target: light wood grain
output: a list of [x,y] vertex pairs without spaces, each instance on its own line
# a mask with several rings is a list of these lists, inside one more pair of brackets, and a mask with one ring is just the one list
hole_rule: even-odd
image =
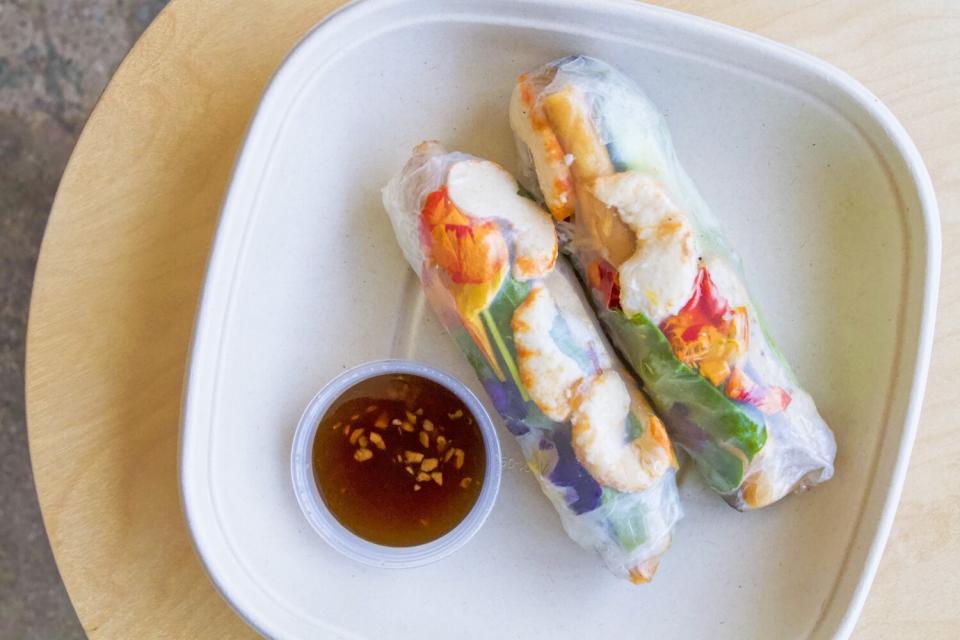
[[[308,28],[339,3],[335,0],[176,0],[162,12],[121,66],[87,125],[65,173],[51,215],[37,271],[28,336],[27,391],[30,443],[40,501],[58,565],[83,625],[91,637],[241,637],[252,634],[215,593],[193,551],[179,505],[176,462],[181,387],[197,297],[214,225],[235,154],[266,81],[286,52]],[[960,394],[960,292],[952,286],[960,270],[960,3],[938,2],[668,0],[660,4],[746,29],[813,53],[851,73],[886,102],[914,138],[933,177],[943,217],[944,262],[935,351],[919,435],[896,525],[856,635],[863,638],[955,638],[960,636],[960,432],[955,402]]]

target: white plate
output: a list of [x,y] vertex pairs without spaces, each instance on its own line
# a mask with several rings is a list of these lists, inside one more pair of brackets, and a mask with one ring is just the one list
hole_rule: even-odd
[[[598,637],[824,637],[849,634],[863,603],[894,516],[915,431],[930,351],[939,263],[938,215],[930,181],[913,144],[891,114],[859,84],[823,63],[755,36],[683,15],[627,2],[568,0],[368,0],[339,11],[306,37],[286,61],[267,90],[237,164],[217,233],[199,313],[184,406],[181,469],[183,502],[197,548],[217,587],[241,615],[264,634],[279,637]],[[681,158],[744,257],[747,275],[774,335],[837,434],[837,476],[823,487],[755,513],[737,514],[687,472],[680,486],[687,514],[653,584],[639,588],[612,578],[595,558],[568,541],[506,430],[501,430],[506,466],[500,498],[487,524],[467,547],[441,563],[407,571],[378,570],[353,563],[326,546],[301,516],[290,484],[288,462],[292,434],[305,404],[322,384],[351,364],[388,356],[415,357],[465,378],[483,396],[467,364],[425,309],[380,205],[379,188],[423,137],[515,166],[506,113],[508,95],[518,72],[575,51],[606,59],[637,79],[668,117]]]

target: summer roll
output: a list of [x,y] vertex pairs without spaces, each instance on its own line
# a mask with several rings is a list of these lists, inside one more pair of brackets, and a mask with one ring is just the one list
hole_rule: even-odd
[[739,259],[723,238],[720,227],[679,162],[663,117],[633,82],[608,64],[581,55],[557,60],[519,78],[510,100],[509,117],[521,157],[525,186],[539,196],[557,221],[568,250],[608,335],[642,383],[674,441],[694,459],[705,481],[741,511],[766,506],[795,491],[801,491],[831,478],[836,447],[833,434],[771,340],[744,284]]
[[672,528],[681,516],[675,477],[677,461],[665,428],[632,378],[621,369],[594,318],[569,265],[558,257],[558,238],[550,215],[531,200],[518,194],[518,184],[510,174],[495,163],[445,149],[436,142],[420,143],[399,173],[383,189],[383,201],[404,256],[418,276],[430,306],[469,361],[511,433],[515,434],[529,467],[555,507],[569,536],[584,548],[596,550],[613,572],[637,583],[649,581],[670,544]]

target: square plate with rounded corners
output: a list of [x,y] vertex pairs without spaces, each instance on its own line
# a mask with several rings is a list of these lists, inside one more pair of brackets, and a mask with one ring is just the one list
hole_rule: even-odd
[[[567,0],[369,0],[346,6],[307,35],[277,72],[251,126],[227,195],[200,306],[185,398],[181,452],[182,499],[198,551],[220,592],[247,621],[266,635],[285,638],[430,636],[554,638],[636,636],[737,638],[847,635],[856,621],[891,525],[915,432],[930,351],[939,263],[939,219],[930,181],[914,146],[893,116],[865,88],[826,64],[762,38],[692,17],[628,2]],[[637,80],[667,116],[681,158],[743,257],[749,282],[774,336],[837,434],[839,452],[835,479],[811,492],[749,515],[734,512],[688,471],[680,477],[686,515],[652,585],[636,587],[611,577],[596,559],[567,539],[507,432],[501,430],[506,465],[500,499],[486,526],[465,549],[437,564],[401,572],[355,565],[325,545],[300,514],[289,480],[289,446],[300,412],[316,390],[339,371],[365,360],[394,356],[419,358],[462,377],[482,396],[471,370],[425,309],[414,277],[403,261],[380,203],[379,190],[414,145],[425,137],[515,167],[514,150],[506,117],[507,98],[518,73],[559,56],[578,52],[606,59]]]

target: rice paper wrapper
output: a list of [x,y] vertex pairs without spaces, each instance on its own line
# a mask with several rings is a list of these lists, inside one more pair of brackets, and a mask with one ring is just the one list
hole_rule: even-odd
[[383,202],[407,261],[418,275],[431,308],[469,361],[509,431],[516,437],[528,466],[557,511],[568,535],[582,547],[596,551],[613,573],[639,583],[650,580],[671,540],[672,529],[682,515],[676,488],[676,458],[664,428],[630,375],[624,372],[598,327],[569,264],[557,256],[558,240],[549,214],[520,194],[515,180],[498,165],[462,153],[448,152],[436,143],[422,143],[383,191]]
[[739,258],[724,240],[720,225],[680,164],[663,117],[635,83],[606,63],[582,55],[559,59],[520,77],[511,99],[510,118],[519,151],[524,185],[546,204],[558,222],[565,246],[587,288],[604,328],[644,386],[675,442],[692,456],[706,482],[740,510],[759,508],[831,478],[836,447],[832,432],[770,338],[744,284]]

